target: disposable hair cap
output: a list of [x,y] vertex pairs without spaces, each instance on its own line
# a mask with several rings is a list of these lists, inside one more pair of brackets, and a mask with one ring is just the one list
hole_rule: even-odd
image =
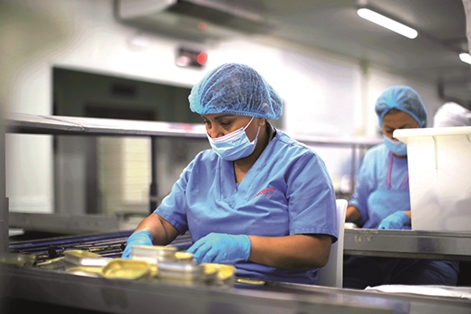
[[448,127],[467,126],[471,126],[471,111],[458,104],[454,102],[447,102],[440,107],[435,114],[433,121],[434,127]]
[[282,99],[266,81],[252,68],[246,65],[234,63],[230,63],[222,65],[211,71],[198,83],[193,87],[189,96],[190,109],[194,112],[200,114],[216,114],[225,113],[277,120],[281,117],[283,108]]
[[425,128],[427,125],[427,113],[424,105],[420,97],[416,91],[410,87],[398,85],[396,86],[392,86],[388,88],[380,95],[375,104],[375,110],[379,120],[379,125],[382,126],[383,118],[386,113],[392,109],[396,109],[405,112],[414,118],[418,123],[421,128]]

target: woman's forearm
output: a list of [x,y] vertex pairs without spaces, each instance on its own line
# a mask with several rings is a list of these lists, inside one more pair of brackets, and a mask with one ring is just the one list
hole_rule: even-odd
[[135,231],[142,230],[146,230],[150,232],[153,238],[154,245],[166,245],[173,241],[179,234],[177,230],[169,223],[158,215],[153,213],[140,222]]
[[304,269],[324,266],[328,260],[332,239],[330,235],[290,235],[292,236],[273,237],[249,236],[251,243],[251,251],[249,260],[253,262],[278,268],[289,269]]
[[354,206],[348,206],[347,210],[346,211],[346,222],[352,222],[357,224],[360,222],[361,218],[361,214],[359,210],[359,209]]

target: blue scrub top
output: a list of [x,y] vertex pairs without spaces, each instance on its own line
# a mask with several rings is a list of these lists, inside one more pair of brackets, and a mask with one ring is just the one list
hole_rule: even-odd
[[[362,162],[359,173],[356,188],[349,203],[359,209],[361,216],[361,220],[360,224],[364,228],[377,228],[382,220],[394,212],[401,210],[401,211],[410,210],[410,198],[408,176],[408,164],[407,159],[402,159],[392,156],[390,151],[383,143],[373,147],[367,151]],[[388,169],[390,167],[390,178],[388,181]]]
[[[299,234],[324,234],[331,235],[335,243],[338,235],[335,195],[333,185],[324,163],[318,155],[306,146],[292,139],[282,131],[276,131],[275,135],[240,184],[236,183],[232,162],[223,160],[211,150],[201,151],[184,170],[168,196],[164,198],[161,204],[154,212],[170,223],[182,234],[189,230],[194,242],[212,232],[219,233],[255,235],[272,237]],[[287,270],[239,260],[223,261],[223,263],[236,265],[236,276],[240,277],[271,281],[279,281],[315,284],[317,279],[317,268],[304,270]]]

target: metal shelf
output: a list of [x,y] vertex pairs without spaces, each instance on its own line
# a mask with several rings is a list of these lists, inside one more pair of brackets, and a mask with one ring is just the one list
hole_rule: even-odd
[[344,254],[349,255],[376,256],[381,257],[392,257],[446,260],[471,261],[471,232],[456,232],[397,230],[357,229],[346,229],[344,236]]
[[[5,121],[6,133],[40,134],[61,135],[72,135],[109,136],[113,135],[122,136],[152,136],[196,138],[206,138],[206,131],[203,124],[176,123],[171,123],[155,121],[138,121],[119,119],[85,118],[81,117],[59,116],[48,116],[14,113],[7,113]],[[313,144],[333,146],[358,147],[369,147],[381,143],[380,139],[360,138],[346,138],[296,135],[292,137],[305,144]]]
[[206,138],[204,125],[179,123],[171,123],[152,121],[139,121],[115,119],[90,118],[57,116],[46,116],[12,113],[8,113],[5,122],[5,133],[47,134],[54,135],[75,135],[98,136],[154,136],[177,137],[190,137]]

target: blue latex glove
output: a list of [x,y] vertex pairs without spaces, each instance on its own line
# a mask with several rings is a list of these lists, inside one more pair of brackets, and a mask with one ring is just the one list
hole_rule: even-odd
[[192,253],[195,260],[199,263],[219,263],[228,260],[240,259],[247,261],[250,255],[251,243],[247,235],[232,235],[220,233],[211,233],[196,241],[187,251],[188,253]]
[[153,244],[153,240],[152,236],[149,231],[144,230],[140,230],[131,234],[131,236],[127,239],[127,243],[125,249],[122,254],[122,258],[128,259],[130,257],[131,249],[134,246],[152,246]]
[[409,218],[405,212],[401,211],[397,211],[382,220],[378,228],[379,229],[391,229],[398,230],[403,229],[405,225],[409,222]]

